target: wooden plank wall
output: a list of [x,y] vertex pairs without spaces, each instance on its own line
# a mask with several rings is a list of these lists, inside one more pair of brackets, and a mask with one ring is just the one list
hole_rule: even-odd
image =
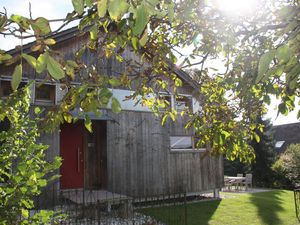
[[204,191],[222,187],[223,179],[223,161],[222,157],[213,157],[207,156],[203,158],[203,153],[198,152],[192,153],[186,153],[170,152],[169,139],[169,135],[183,135],[189,133],[183,129],[184,121],[179,119],[176,123],[170,122],[163,127],[160,124],[160,119],[154,116],[150,113],[141,113],[126,111],[116,115],[112,115],[116,121],[109,121],[107,127],[107,134],[108,138],[107,142],[108,172],[108,190],[116,193],[125,194],[132,196],[152,196],[161,194]]
[[[125,111],[117,115],[113,114],[111,116],[115,118],[116,122],[112,121],[107,121],[107,158],[108,180],[108,190],[119,193],[134,196],[148,196],[160,194],[203,191],[221,187],[223,182],[223,161],[222,157],[208,157],[202,158],[203,154],[198,152],[192,153],[171,153],[169,147],[169,136],[186,134],[184,128],[184,121],[178,121],[174,125],[171,121],[163,127],[160,124],[160,119],[154,117],[151,113],[140,112]],[[117,76],[124,71],[125,65],[116,61],[115,59],[107,59],[97,60],[94,54],[86,52],[84,56],[84,61],[88,64],[95,64],[101,71],[101,75]],[[65,41],[57,45],[55,49],[64,53],[66,58],[70,58],[71,54],[80,48],[85,41],[85,37],[76,37],[70,40]],[[42,137],[43,142],[51,146],[47,153],[47,159],[52,159],[55,155],[59,155],[59,133],[58,131],[53,134]],[[36,74],[28,65],[24,70],[25,76],[34,79],[44,77]],[[128,50],[124,52],[125,58],[131,58],[138,61],[138,57]],[[7,75],[12,73],[13,67],[1,69],[1,74]],[[193,91],[188,87],[183,87],[181,93],[190,93]]]
[[[56,204],[58,202],[59,194],[59,179],[56,179],[56,180],[49,182],[47,186],[46,187],[42,189],[42,193],[41,194],[37,199],[35,204],[39,207],[44,207],[46,208]],[[60,155],[60,145],[59,138],[60,140],[59,134],[59,130],[57,130],[50,134],[46,133],[45,133],[41,135],[38,141],[49,146],[49,147],[45,152],[45,157],[46,161],[51,162],[52,162],[55,157]],[[59,170],[55,173],[59,174]]]

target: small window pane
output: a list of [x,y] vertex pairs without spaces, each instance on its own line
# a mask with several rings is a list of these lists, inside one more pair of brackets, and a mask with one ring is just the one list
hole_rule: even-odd
[[[11,85],[11,81],[5,80],[1,80],[0,83],[0,97],[8,97],[13,91]],[[21,82],[19,86],[18,85],[18,89],[19,89],[25,86],[26,84],[26,82]]]
[[35,90],[35,97],[36,101],[50,102],[53,103],[55,102],[55,86],[53,85],[44,85],[46,84],[41,85],[37,84]]
[[193,149],[193,144],[192,137],[190,136],[171,136],[170,139],[170,143],[171,149]]
[[275,148],[281,148],[285,142],[286,141],[277,141],[275,144]]
[[175,105],[175,109],[178,111],[182,111],[188,108],[189,109],[191,110],[192,108],[192,98],[189,96],[177,96],[176,98]]

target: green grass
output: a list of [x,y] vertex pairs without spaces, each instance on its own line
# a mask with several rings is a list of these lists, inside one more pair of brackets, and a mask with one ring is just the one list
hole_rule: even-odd
[[[295,215],[294,200],[292,191],[277,190],[275,191],[264,192],[252,194],[238,194],[234,195],[230,198],[219,200],[191,203],[186,206],[187,218],[187,224],[190,225],[247,225],[299,225],[298,221]],[[185,206],[181,205],[169,206],[142,210],[142,212],[170,225],[184,225],[185,217]]]

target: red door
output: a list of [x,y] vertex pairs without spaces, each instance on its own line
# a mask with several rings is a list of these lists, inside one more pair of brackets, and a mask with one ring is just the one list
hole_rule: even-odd
[[65,124],[61,125],[60,140],[60,152],[62,159],[62,165],[60,170],[61,174],[60,183],[61,189],[83,188],[84,184],[84,162],[83,139],[83,135],[84,129],[82,123],[78,123],[74,124]]

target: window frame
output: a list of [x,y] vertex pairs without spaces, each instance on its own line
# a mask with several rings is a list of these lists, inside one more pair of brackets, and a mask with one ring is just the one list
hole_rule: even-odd
[[[6,99],[13,91],[11,87],[11,77],[9,77],[3,76],[5,77],[0,77],[0,98],[2,99]],[[3,82],[7,83],[10,89],[11,93],[8,95],[3,95],[2,83],[5,83]],[[28,83],[28,79],[25,79],[23,78],[20,83],[18,89],[23,87],[27,85]]]
[[[34,104],[37,105],[55,105],[56,103],[56,94],[57,96],[56,89],[56,83],[49,83],[47,82],[45,83],[37,81],[36,82],[34,86],[34,91],[33,95],[34,99]],[[50,99],[41,99],[37,98],[37,90],[41,84],[41,86],[45,85],[51,87],[50,92]]]
[[189,109],[192,113],[194,109],[193,108],[193,96],[189,94],[176,94],[178,95],[174,95],[173,98],[173,107],[177,112],[181,112],[185,110],[186,109],[179,109],[175,106],[177,106],[177,97],[182,97],[186,98],[190,100],[190,106],[188,106]]
[[[169,148],[171,153],[189,153],[194,152],[192,153],[199,152],[205,152],[206,150],[206,148],[196,148],[195,137],[194,135],[170,135],[169,138]],[[174,137],[190,137],[191,139],[192,148],[172,148],[171,143],[171,138]]]

